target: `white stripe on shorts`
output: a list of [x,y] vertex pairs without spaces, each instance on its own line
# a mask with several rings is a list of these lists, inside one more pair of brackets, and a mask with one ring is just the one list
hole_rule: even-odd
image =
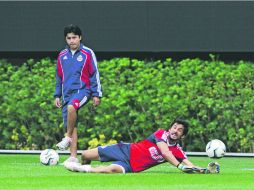
[[87,99],[86,95],[81,101],[80,104],[80,108],[85,102],[86,104]]

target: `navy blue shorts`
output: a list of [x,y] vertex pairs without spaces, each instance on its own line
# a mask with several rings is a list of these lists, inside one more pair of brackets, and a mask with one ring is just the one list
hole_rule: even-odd
[[100,157],[100,161],[103,162],[111,162],[112,160],[112,164],[118,165],[123,168],[123,173],[133,172],[132,171],[130,164],[130,144],[128,143],[122,143],[122,142],[117,144],[106,146],[99,146],[98,148],[98,152]]
[[[89,101],[90,97],[90,92],[88,90],[84,89],[85,90],[75,91],[74,92],[71,97],[67,99],[66,97],[65,102],[62,108],[62,115],[64,123],[64,127],[67,128],[67,123],[68,109],[67,111],[68,105],[73,105],[77,112],[78,114],[78,110],[82,107]],[[76,125],[77,127],[78,122],[77,120]]]

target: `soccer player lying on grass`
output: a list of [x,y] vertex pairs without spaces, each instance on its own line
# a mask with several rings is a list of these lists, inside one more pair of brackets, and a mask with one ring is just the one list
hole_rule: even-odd
[[[176,167],[183,172],[188,173],[201,173],[205,174],[212,173],[219,173],[220,168],[218,163],[209,163],[207,168],[201,168],[191,163],[187,158],[185,154],[177,143],[177,141],[184,137],[188,133],[188,129],[189,125],[185,120],[177,119],[171,124],[169,131],[163,130],[158,130],[151,135],[146,139],[142,141],[135,143],[125,143],[121,142],[117,144],[106,146],[100,146],[94,149],[86,150],[82,152],[82,164],[78,163],[70,162],[65,162],[64,165],[68,170],[78,172],[105,173],[115,173],[140,172],[147,169],[167,161],[168,162]],[[113,161],[112,165],[106,166],[90,167],[91,160],[97,160],[103,162],[108,162]]]

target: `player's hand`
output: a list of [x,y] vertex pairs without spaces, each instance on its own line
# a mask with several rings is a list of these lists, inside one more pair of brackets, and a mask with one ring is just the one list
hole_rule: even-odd
[[55,98],[55,101],[54,102],[56,107],[61,108],[62,104],[61,106],[61,102],[60,98]]
[[176,167],[183,172],[188,173],[193,173],[193,171],[192,167],[187,166],[182,164],[180,164]]
[[210,172],[211,171],[207,168],[201,168],[193,167],[192,170],[193,168],[193,172],[198,173],[205,174],[209,174]]
[[212,163],[209,163],[207,168],[210,172],[211,173],[219,173],[220,171],[220,167],[219,163],[215,162],[210,162]]
[[93,97],[93,106],[95,107],[99,105],[100,103],[100,98],[98,97]]
[[220,165],[216,162],[213,162],[209,163],[207,168],[195,168],[197,167],[192,168],[195,173],[210,174],[215,174],[220,172]]

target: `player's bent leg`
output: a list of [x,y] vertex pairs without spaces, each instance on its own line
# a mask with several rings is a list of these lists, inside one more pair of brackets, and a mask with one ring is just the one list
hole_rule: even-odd
[[74,129],[76,124],[77,116],[77,111],[74,107],[73,105],[68,105],[67,110],[67,136],[64,138],[63,138],[61,142],[60,142],[56,145],[58,149],[62,150],[66,150],[70,145],[72,141],[72,137]]
[[73,105],[68,105],[67,109],[68,113],[67,120],[67,136],[72,137],[73,131],[76,125],[77,117],[77,111]]
[[83,151],[81,157],[81,161],[83,165],[90,164],[91,160],[99,160],[99,157],[98,148],[96,148],[92,149]]

